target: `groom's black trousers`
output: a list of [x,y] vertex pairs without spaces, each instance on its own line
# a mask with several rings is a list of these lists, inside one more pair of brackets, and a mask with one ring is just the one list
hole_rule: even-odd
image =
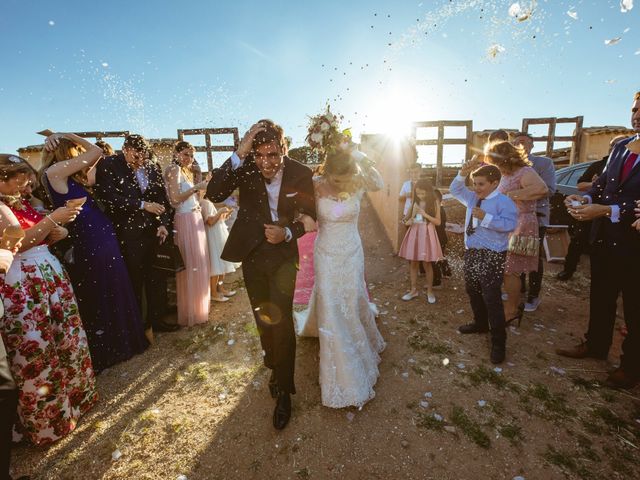
[[276,254],[267,244],[254,250],[242,263],[243,277],[259,333],[264,355],[264,365],[274,371],[279,390],[286,393],[295,394],[294,373],[296,342],[293,321],[293,300],[297,270],[295,257],[285,258]]

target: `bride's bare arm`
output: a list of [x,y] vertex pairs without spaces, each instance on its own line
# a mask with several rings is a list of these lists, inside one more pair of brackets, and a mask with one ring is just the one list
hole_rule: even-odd
[[310,232],[315,231],[317,230],[317,226],[316,222],[313,218],[308,215],[304,214],[301,214],[296,220],[304,224],[305,232]]
[[363,188],[367,191],[372,191],[372,192],[381,190],[384,186],[384,182],[381,175],[373,165],[373,164],[363,153],[363,157],[357,160],[357,163],[360,169],[360,176]]

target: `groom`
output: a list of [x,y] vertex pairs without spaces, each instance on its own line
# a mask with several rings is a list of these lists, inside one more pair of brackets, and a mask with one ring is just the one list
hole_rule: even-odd
[[239,187],[239,212],[222,253],[222,259],[232,262],[242,262],[243,277],[257,325],[264,354],[264,364],[273,371],[268,385],[272,396],[277,399],[272,423],[276,429],[283,429],[288,423],[291,413],[290,394],[295,394],[294,367],[296,346],[292,310],[298,260],[297,238],[305,234],[304,224],[294,220],[297,213],[305,213],[315,219],[315,204],[311,169],[286,156],[287,145],[282,127],[269,120],[259,120],[243,137],[236,152],[219,168],[213,170],[206,196],[213,202],[222,202]]

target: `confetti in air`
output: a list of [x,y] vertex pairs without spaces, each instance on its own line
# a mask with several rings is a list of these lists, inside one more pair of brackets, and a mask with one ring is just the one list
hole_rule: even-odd
[[605,40],[604,43],[604,44],[608,46],[612,46],[615,45],[621,41],[621,37],[616,37],[614,38]]
[[49,26],[53,26],[55,25],[55,21],[51,20],[49,20],[48,23]]
[[521,12],[521,7],[519,3],[513,3],[509,8],[508,12],[509,16],[513,17],[517,17]]
[[573,20],[577,20],[578,18],[578,14],[577,12],[573,10],[569,10],[568,12],[567,10],[567,15],[573,19]]
[[621,0],[620,3],[620,8],[622,13],[626,13],[630,11],[633,7],[633,0]]
[[505,52],[505,47],[499,44],[492,44],[489,48],[487,52],[487,54],[490,59],[496,59],[496,57],[500,54]]
[[101,65],[102,67],[106,68],[110,65],[106,62],[102,62]]
[[512,4],[509,8],[508,12],[511,17],[515,18],[518,22],[523,22],[529,19],[531,16],[535,7],[535,1],[533,1],[528,8],[524,8],[517,2]]

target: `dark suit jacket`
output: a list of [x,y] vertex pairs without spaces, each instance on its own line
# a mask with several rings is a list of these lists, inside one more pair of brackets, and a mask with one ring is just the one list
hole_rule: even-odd
[[206,197],[215,202],[221,202],[228,198],[235,189],[239,187],[239,209],[237,218],[231,230],[221,257],[227,261],[242,262],[258,247],[273,255],[285,258],[297,257],[298,253],[296,239],[305,234],[303,223],[293,221],[297,213],[301,212],[316,218],[312,171],[304,165],[284,156],[283,174],[278,203],[278,224],[289,228],[293,236],[291,241],[272,245],[267,242],[264,233],[264,224],[272,224],[267,193],[264,180],[252,157],[248,156],[240,167],[233,171],[230,158],[219,169],[214,169],[212,179],[208,185]]
[[[147,188],[143,194],[133,170],[127,163],[122,153],[102,159],[98,164],[96,175],[96,192],[99,199],[105,204],[107,214],[113,222],[119,240],[123,241],[137,239],[146,235],[155,235],[159,226],[164,225],[171,235],[173,211],[168,201],[161,170],[158,164],[147,161],[144,166],[149,180]],[[140,208],[142,201],[162,204],[165,208],[165,212],[161,216],[156,216]]]
[[620,183],[620,177],[624,163],[630,152],[624,146],[637,137],[633,136],[618,143],[612,151],[605,169],[588,193],[594,203],[605,205],[618,205],[620,209],[620,222],[612,223],[609,218],[603,217],[593,220],[590,239],[592,243],[601,244],[611,249],[615,249],[622,254],[640,254],[640,234],[630,226],[635,220],[634,208],[636,200],[640,199],[640,162],[638,162],[624,181]]

